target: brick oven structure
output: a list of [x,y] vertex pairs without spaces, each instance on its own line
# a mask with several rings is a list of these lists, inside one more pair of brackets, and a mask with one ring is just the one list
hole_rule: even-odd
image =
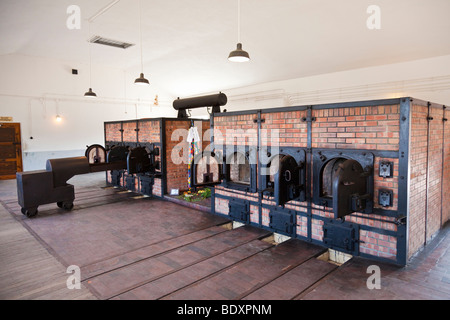
[[213,114],[211,118],[213,156],[219,162],[223,160],[220,170],[222,183],[214,188],[212,200],[212,212],[230,219],[317,244],[354,255],[403,265],[435,235],[450,217],[450,140],[448,119],[450,112],[445,106],[410,98],[292,107]]
[[[108,183],[137,192],[162,198],[173,189],[188,190],[187,140],[185,135],[176,134],[178,128],[187,131],[193,122],[203,138],[211,128],[211,141],[201,141],[201,150],[191,167],[193,186],[212,186],[211,213],[227,217],[231,220],[265,229],[286,236],[310,242],[353,255],[403,265],[429,241],[450,218],[450,140],[448,119],[450,112],[445,106],[410,98],[393,99],[303,106],[219,113],[212,113],[210,120],[174,119],[165,118],[110,122],[105,123],[105,140],[107,149],[114,145],[145,146],[160,164],[153,174],[130,175],[125,171],[107,172]],[[173,154],[182,154],[183,161],[174,161]]]
[[[107,172],[107,183],[119,187],[125,188],[132,191],[146,195],[162,198],[173,189],[184,191],[188,189],[188,156],[189,144],[186,139],[187,137],[187,132],[192,125],[196,126],[201,140],[209,128],[210,121],[198,119],[156,118],[154,119],[146,119],[123,121],[105,122],[104,126],[105,134],[105,145],[107,150],[114,146],[127,146],[131,148],[139,146],[145,147],[154,154],[158,169],[153,174],[129,174],[124,170]],[[200,149],[208,142],[202,140],[199,144]]]

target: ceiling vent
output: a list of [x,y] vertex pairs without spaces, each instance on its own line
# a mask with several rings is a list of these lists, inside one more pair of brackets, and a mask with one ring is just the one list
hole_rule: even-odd
[[129,43],[115,40],[109,39],[99,36],[93,36],[89,41],[89,42],[103,45],[119,48],[126,49],[132,46],[134,46],[134,44]]

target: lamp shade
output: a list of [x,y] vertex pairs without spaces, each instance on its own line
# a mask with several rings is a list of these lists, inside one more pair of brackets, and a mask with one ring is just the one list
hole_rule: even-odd
[[237,44],[237,49],[233,51],[229,54],[228,60],[234,62],[246,62],[250,60],[249,54],[245,51],[242,48],[242,44],[240,43]]
[[143,73],[141,73],[139,78],[136,79],[134,83],[138,85],[149,85],[149,81],[145,78]]
[[85,97],[92,98],[96,98],[97,96],[92,90],[92,88],[89,88],[89,91],[84,94]]

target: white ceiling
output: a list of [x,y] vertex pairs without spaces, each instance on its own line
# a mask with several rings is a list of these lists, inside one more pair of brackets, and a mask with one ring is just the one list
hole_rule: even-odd
[[[249,63],[237,64],[227,61],[228,53],[235,49],[237,41],[237,0],[142,0],[144,73],[151,81],[175,96],[185,96],[218,91],[272,81],[304,77],[364,67],[388,64],[450,54],[450,0],[444,0],[267,0],[241,0],[241,38],[244,50],[248,51],[252,59]],[[20,54],[81,63],[89,63],[89,52],[87,40],[90,36],[87,20],[113,0],[0,0],[0,55],[11,54]],[[134,43],[137,45],[127,50],[92,45],[92,62],[138,74],[140,67],[139,22],[139,0],[122,0],[91,24],[91,34]],[[81,30],[69,30],[66,26],[67,6],[77,4],[81,9]],[[371,3],[381,7],[381,30],[370,30],[365,26],[369,15],[366,11]]]

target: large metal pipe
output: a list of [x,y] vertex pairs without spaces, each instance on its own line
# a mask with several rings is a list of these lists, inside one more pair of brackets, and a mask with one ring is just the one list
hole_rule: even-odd
[[173,102],[173,106],[175,110],[184,110],[205,107],[218,107],[223,106],[227,104],[227,97],[224,93],[215,94],[204,96],[182,99],[179,98]]

